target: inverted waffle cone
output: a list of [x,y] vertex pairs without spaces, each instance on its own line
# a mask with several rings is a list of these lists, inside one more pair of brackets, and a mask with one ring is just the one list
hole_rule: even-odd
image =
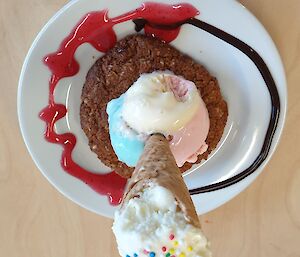
[[200,227],[200,223],[194,206],[189,193],[188,189],[185,184],[180,171],[171,152],[168,142],[163,135],[155,134],[150,137],[146,143],[143,154],[140,158],[126,189],[126,192],[123,199],[122,208],[127,204],[130,199],[135,197],[151,184],[157,184],[167,189],[172,192],[178,204],[178,210],[183,212],[188,222],[197,227]]

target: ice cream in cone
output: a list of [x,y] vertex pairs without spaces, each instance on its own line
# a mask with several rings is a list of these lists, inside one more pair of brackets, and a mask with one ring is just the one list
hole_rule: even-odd
[[131,179],[129,181],[120,210],[116,212],[113,226],[113,230],[117,240],[119,252],[122,257],[137,257],[141,256],[158,257],[207,257],[212,256],[209,247],[209,243],[201,230],[199,220],[194,206],[186,186],[171,151],[167,140],[162,135],[154,134],[147,140],[143,154],[139,160]]

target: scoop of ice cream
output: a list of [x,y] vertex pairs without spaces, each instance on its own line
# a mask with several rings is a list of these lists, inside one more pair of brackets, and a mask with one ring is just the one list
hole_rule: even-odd
[[168,256],[191,257],[207,257],[211,256],[211,252],[209,248],[209,243],[200,228],[191,225],[186,219],[183,213],[178,209],[178,205],[172,193],[167,189],[161,186],[154,184],[150,184],[143,192],[128,201],[128,204],[115,213],[115,220],[113,225],[113,229],[118,245],[119,252],[122,257],[135,257],[139,256],[162,257]]
[[[172,72],[154,72],[150,74],[144,74],[122,95],[118,98],[112,100],[108,103],[107,108],[110,138],[114,150],[119,160],[131,167],[136,166],[137,161],[142,154],[146,140],[151,133],[160,133],[173,138],[170,142],[171,150],[176,160],[177,165],[180,167],[187,161],[193,163],[197,161],[197,156],[207,150],[207,145],[205,142],[209,129],[209,119],[208,112],[204,103],[198,92],[194,83],[186,80],[171,73]],[[133,127],[127,121],[134,123]],[[144,132],[138,132],[139,129]]]
[[112,100],[108,103],[107,108],[109,126],[109,130],[111,142],[113,148],[119,160],[125,163],[131,167],[135,166],[143,151],[145,143],[144,138],[140,136],[133,130],[127,125],[121,117],[121,112],[124,100],[124,94],[120,97]]
[[191,120],[198,110],[200,102],[200,96],[194,83],[183,78],[164,72],[155,72],[148,74],[142,74],[139,78],[126,92],[122,112],[122,117],[128,125],[139,133],[149,134],[153,133],[172,134],[176,132],[187,124]]
[[172,152],[174,156],[178,167],[182,167],[185,162],[195,163],[197,160],[199,155],[203,153],[207,150],[208,146],[205,141],[207,137],[209,130],[210,123],[209,116],[208,112],[202,98],[200,98],[200,105],[195,115],[189,123],[178,131],[172,135],[172,139],[170,143],[170,147]]

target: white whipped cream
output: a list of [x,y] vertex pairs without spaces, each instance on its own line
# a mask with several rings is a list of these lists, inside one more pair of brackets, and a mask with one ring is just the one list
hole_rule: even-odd
[[149,134],[154,133],[161,133],[165,135],[173,134],[186,125],[194,116],[199,109],[200,101],[200,96],[194,83],[183,78],[175,75],[168,71],[157,71],[147,74],[142,74],[139,78],[126,92],[122,112],[122,117],[129,126],[139,133]]
[[113,231],[117,240],[119,252],[122,257],[163,257],[167,256],[186,257],[211,257],[211,252],[209,248],[209,243],[200,229],[188,223],[181,211],[178,211],[177,203],[172,193],[165,188],[157,185],[152,185],[147,188],[137,197],[130,199],[128,203],[120,210],[116,212],[113,227]]

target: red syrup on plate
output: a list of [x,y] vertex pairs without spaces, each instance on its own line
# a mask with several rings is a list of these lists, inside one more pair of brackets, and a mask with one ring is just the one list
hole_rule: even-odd
[[[82,43],[89,43],[99,51],[106,52],[116,44],[117,37],[113,29],[114,25],[131,20],[142,18],[150,22],[165,25],[183,21],[199,14],[198,10],[189,4],[182,4],[172,5],[153,3],[143,3],[140,8],[114,18],[108,18],[108,10],[105,10],[88,13],[62,42],[58,50],[54,53],[47,55],[44,60],[45,65],[49,68],[52,74],[49,83],[49,101],[48,106],[43,109],[40,114],[40,118],[46,122],[45,139],[49,142],[61,145],[63,149],[61,164],[64,170],[69,174],[84,182],[100,195],[108,195],[111,205],[118,205],[121,201],[126,183],[126,179],[122,178],[114,172],[106,174],[96,174],[89,171],[76,164],[72,158],[72,152],[76,144],[76,139],[75,135],[71,133],[59,134],[55,132],[54,126],[57,121],[65,116],[67,112],[66,106],[55,102],[54,95],[55,88],[60,80],[64,78],[73,76],[77,74],[80,68],[79,64],[74,56],[77,49]],[[178,35],[181,29],[165,30],[154,28],[146,25],[144,29],[146,35],[160,38],[166,42],[172,42]]]

